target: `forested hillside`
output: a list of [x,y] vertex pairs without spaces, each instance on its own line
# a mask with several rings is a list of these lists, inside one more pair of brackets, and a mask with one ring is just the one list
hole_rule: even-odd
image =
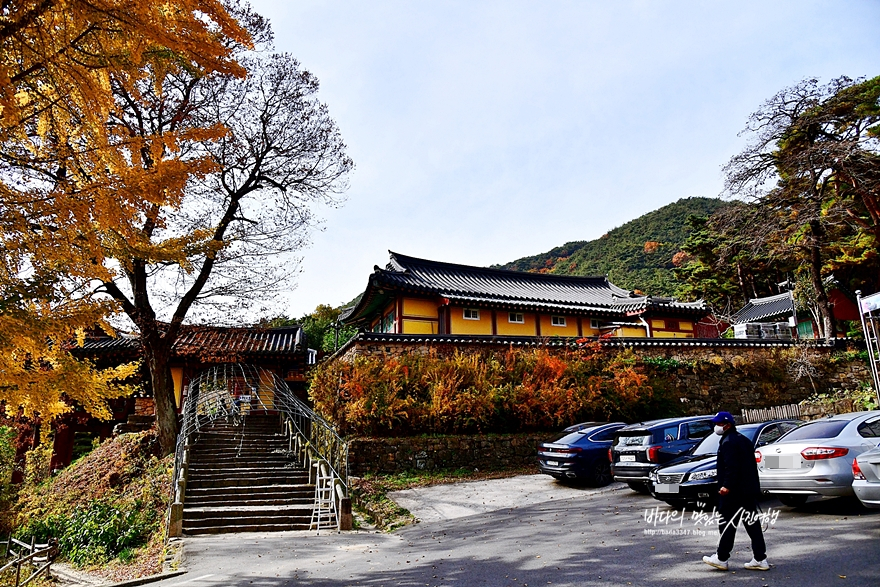
[[691,232],[686,220],[692,215],[706,217],[727,204],[718,198],[693,197],[683,199],[642,216],[610,231],[597,240],[569,242],[546,253],[519,259],[496,267],[519,271],[546,272],[569,275],[606,275],[614,284],[627,289],[637,289],[653,295],[674,295],[679,284],[673,273],[673,258]]

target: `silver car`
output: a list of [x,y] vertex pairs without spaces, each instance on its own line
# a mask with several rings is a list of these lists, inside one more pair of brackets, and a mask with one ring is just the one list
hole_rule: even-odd
[[[859,455],[853,464],[853,490],[863,505],[869,508],[880,508],[880,448],[875,448]],[[873,426],[880,426],[880,421]]]
[[776,495],[783,504],[793,507],[802,506],[810,496],[850,496],[854,494],[852,464],[858,455],[875,447],[880,443],[880,410],[845,414],[810,422],[787,433],[778,440],[759,449],[756,453],[761,489],[766,493]]

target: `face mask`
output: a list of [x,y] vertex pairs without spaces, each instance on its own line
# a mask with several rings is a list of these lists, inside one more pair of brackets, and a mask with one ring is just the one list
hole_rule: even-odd
[[723,435],[724,431],[724,426],[720,425],[715,425],[714,428],[714,433],[718,435]]

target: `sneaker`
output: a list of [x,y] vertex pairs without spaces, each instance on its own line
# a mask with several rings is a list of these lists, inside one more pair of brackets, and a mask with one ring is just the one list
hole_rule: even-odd
[[721,570],[728,570],[728,562],[719,559],[717,553],[710,556],[703,556],[703,562],[711,566]]
[[761,561],[758,561],[753,557],[750,562],[744,564],[744,568],[749,570],[753,570],[766,571],[770,569],[770,566],[766,558]]

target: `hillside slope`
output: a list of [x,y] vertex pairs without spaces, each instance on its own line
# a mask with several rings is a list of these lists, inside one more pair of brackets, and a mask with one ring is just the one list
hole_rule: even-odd
[[614,284],[627,289],[637,289],[652,295],[675,295],[677,283],[673,274],[673,258],[690,233],[686,220],[690,215],[707,216],[728,204],[717,198],[692,197],[683,199],[646,214],[610,231],[596,240],[570,242],[542,254],[526,257],[493,267],[518,271],[541,272],[569,275],[606,275]]
[[23,486],[11,512],[5,512],[15,528],[15,534],[26,539],[35,536],[39,542],[52,537],[59,539],[60,560],[104,577],[109,581],[117,581],[155,574],[161,571],[165,518],[170,499],[172,457],[158,458],[159,447],[155,430],[146,432],[122,435],[106,440],[89,453],[60,472],[37,484]]

